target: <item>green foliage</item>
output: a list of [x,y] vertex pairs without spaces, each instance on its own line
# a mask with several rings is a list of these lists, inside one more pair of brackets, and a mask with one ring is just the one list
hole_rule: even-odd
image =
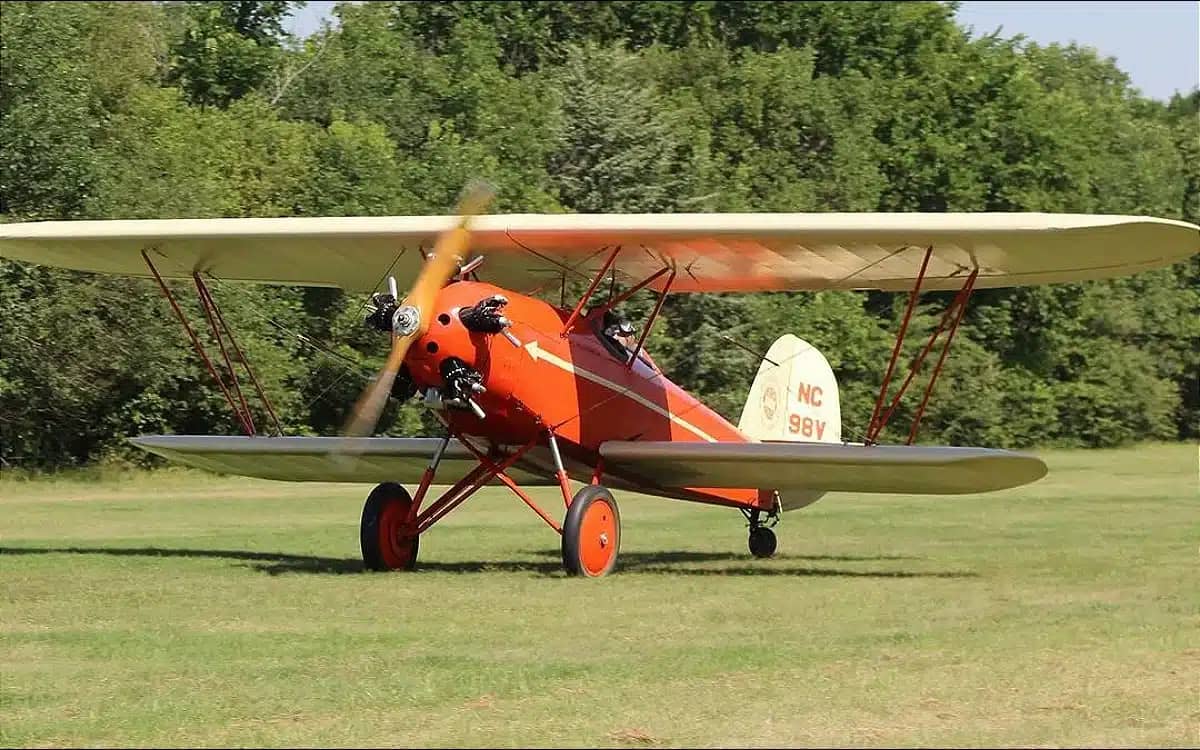
[[0,6],[0,135],[0,214],[25,219],[86,218],[85,206],[97,176],[93,147],[109,131],[111,118],[132,91],[156,81],[165,30],[154,6],[130,3],[3,2]]
[[281,53],[281,44],[285,35],[282,24],[293,7],[302,4],[275,0],[224,0],[220,2],[187,2],[175,10],[183,15],[181,35],[172,44],[168,81],[177,84],[192,104],[224,106],[254,90],[266,80]]
[[[500,211],[1078,211],[1200,219],[1200,91],[1157,103],[1141,96],[1118,67],[1089,49],[990,36],[973,40],[954,22],[954,3],[526,2],[342,3],[339,26],[296,41],[282,30],[289,2],[0,3],[0,219],[440,214],[474,176],[496,184]],[[1091,446],[1200,435],[1200,260],[1109,282],[977,292],[923,422],[923,440],[1008,446],[1054,443]],[[20,465],[54,467],[125,453],[123,438],[142,431],[234,432],[222,395],[193,354],[152,284],[3,263],[0,267],[0,458]],[[794,332],[823,350],[840,378],[846,437],[862,436],[905,302],[901,294],[673,295],[648,345],[668,375],[735,420],[758,360],[729,339],[761,353],[781,333]],[[386,343],[360,326],[362,298],[332,290],[253,287],[217,282],[215,290],[290,433],[331,434],[386,351]],[[950,295],[935,294],[922,301],[900,364],[912,359]],[[392,403],[381,427],[400,435],[434,430],[426,410]],[[900,425],[913,415],[930,362],[893,419]],[[642,292],[625,306],[635,320],[647,314],[654,297]]]
[[677,112],[661,107],[661,99],[637,74],[638,59],[629,53],[590,47],[572,50],[556,82],[562,94],[562,126],[546,165],[557,187],[559,201],[568,209],[585,213],[621,212],[636,213],[669,212],[691,202],[696,165],[707,157],[688,141]]

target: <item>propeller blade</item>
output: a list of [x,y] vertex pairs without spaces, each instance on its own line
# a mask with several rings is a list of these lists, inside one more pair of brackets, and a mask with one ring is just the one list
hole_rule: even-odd
[[418,313],[417,326],[403,335],[393,334],[391,351],[385,365],[363,392],[352,409],[343,432],[345,436],[362,437],[372,433],[385,406],[393,384],[411,344],[426,333],[432,321],[434,304],[438,293],[455,275],[469,244],[469,225],[471,218],[485,209],[495,194],[482,182],[468,187],[455,212],[461,217],[458,224],[440,235],[429,257],[401,306],[415,307]]
[[396,377],[409,347],[416,336],[399,336],[393,335],[391,352],[384,366],[362,393],[352,409],[348,420],[343,430],[344,436],[361,437],[371,434],[386,403]]
[[485,209],[494,196],[490,188],[480,182],[469,187],[460,201],[456,213],[461,217],[458,225],[444,232],[438,239],[432,251],[432,256],[416,281],[404,303],[412,305],[420,310],[420,319],[419,329],[423,335],[432,320],[432,306],[437,294],[455,274],[460,263],[464,258],[469,245],[469,225],[472,218]]

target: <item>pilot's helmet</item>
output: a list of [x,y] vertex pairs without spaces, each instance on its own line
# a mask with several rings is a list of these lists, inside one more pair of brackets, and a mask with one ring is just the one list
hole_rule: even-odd
[[604,315],[604,330],[607,335],[625,337],[632,336],[634,332],[633,326],[624,318],[612,310],[607,310]]

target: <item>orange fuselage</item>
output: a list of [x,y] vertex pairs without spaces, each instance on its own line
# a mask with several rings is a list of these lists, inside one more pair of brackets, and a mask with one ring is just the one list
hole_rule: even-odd
[[[440,291],[429,330],[410,347],[406,361],[413,380],[422,389],[443,385],[439,368],[444,359],[455,356],[482,374],[486,391],[474,397],[487,416],[482,420],[467,410],[451,409],[445,413],[452,428],[463,435],[483,437],[498,444],[519,445],[540,439],[550,428],[557,437],[563,453],[576,467],[572,478],[589,481],[577,467],[598,465],[600,444],[611,440],[746,442],[747,438],[732,424],[671,381],[644,355],[629,366],[603,345],[595,317],[581,316],[564,336],[564,325],[571,313],[546,302],[481,282],[459,281]],[[459,319],[458,310],[498,293],[510,300],[503,311],[520,346],[501,335],[469,331]],[[742,490],[693,488],[680,494],[694,499],[756,508],[766,503],[756,488]]]

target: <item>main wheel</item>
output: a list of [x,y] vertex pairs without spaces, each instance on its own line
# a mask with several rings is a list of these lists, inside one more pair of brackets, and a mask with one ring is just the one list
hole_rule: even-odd
[[408,527],[408,516],[412,503],[411,496],[402,486],[394,483],[384,483],[377,486],[369,495],[364,505],[360,526],[360,544],[365,568],[376,571],[411,570],[415,567],[419,544],[419,538],[414,529]]
[[776,550],[777,544],[776,536],[770,528],[759,526],[751,529],[749,536],[749,549],[752,555],[758,558],[768,558],[773,556]]
[[563,565],[569,575],[592,577],[601,577],[611,572],[615,565],[620,545],[620,520],[618,507],[611,493],[604,486],[590,485],[583,488],[575,495],[567,512],[563,526],[562,541]]

